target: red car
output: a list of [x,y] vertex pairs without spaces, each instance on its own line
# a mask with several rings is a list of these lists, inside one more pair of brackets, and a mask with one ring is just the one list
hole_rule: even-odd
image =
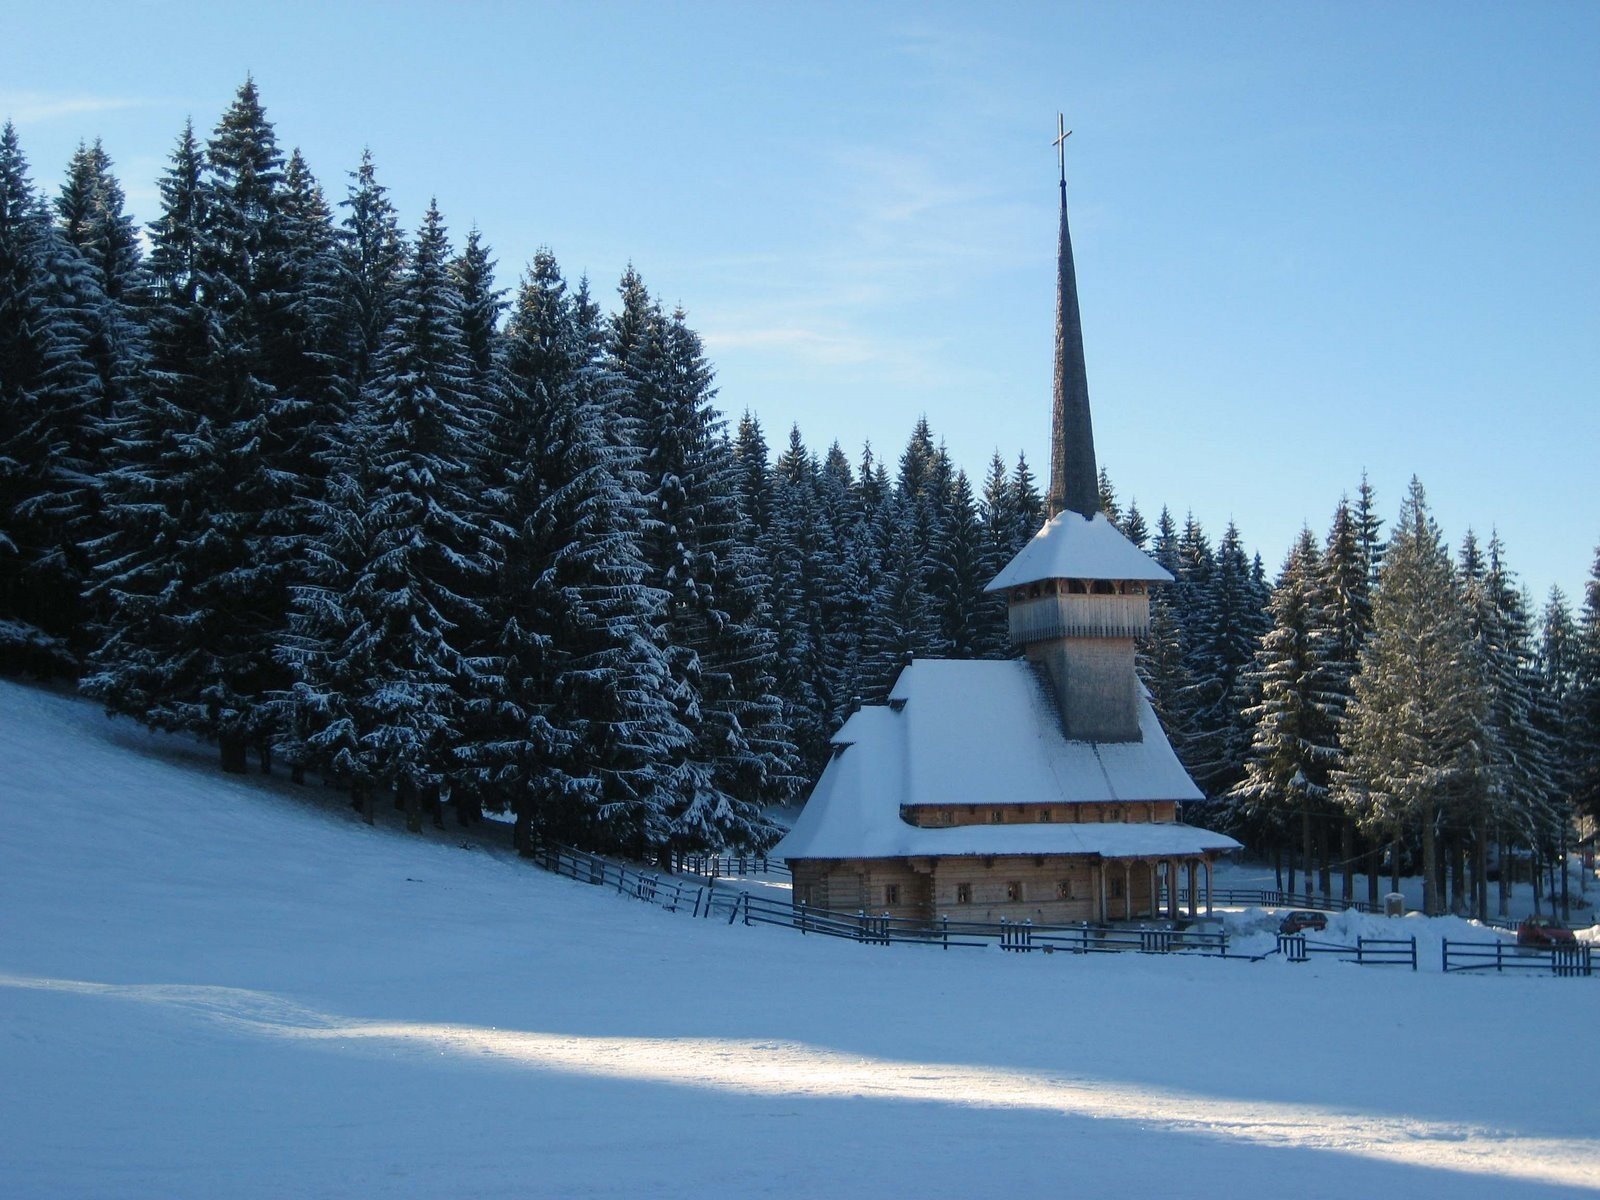
[[1279,932],[1283,934],[1296,934],[1306,930],[1325,931],[1327,924],[1326,915],[1320,912],[1296,910],[1286,913],[1280,921]]
[[1554,918],[1534,915],[1526,918],[1518,925],[1516,939],[1518,946],[1544,948],[1575,944],[1576,940],[1574,933]]

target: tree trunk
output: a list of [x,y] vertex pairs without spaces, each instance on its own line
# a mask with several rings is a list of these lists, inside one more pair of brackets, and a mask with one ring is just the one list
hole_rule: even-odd
[[1569,875],[1567,855],[1567,828],[1564,816],[1559,849],[1561,912],[1563,922],[1570,922],[1570,894]]
[[1303,796],[1301,808],[1301,849],[1300,864],[1303,872],[1305,893],[1309,896],[1312,890],[1311,877],[1314,859],[1313,832],[1309,798]]
[[513,847],[522,856],[530,858],[533,854],[532,823],[533,807],[531,798],[524,794],[517,797],[515,809],[515,820],[513,830]]
[[1276,887],[1281,893],[1284,889],[1284,852],[1281,842],[1274,842],[1274,862]]
[[1366,861],[1366,874],[1367,882],[1368,902],[1375,910],[1380,904],[1381,847],[1375,843],[1367,850]]
[[396,793],[397,808],[403,806],[406,818],[405,822],[408,832],[420,833],[422,828],[422,799],[421,790],[409,777],[404,776],[397,782]]
[[1330,898],[1332,889],[1331,879],[1332,839],[1330,835],[1328,814],[1324,813],[1318,815],[1317,830],[1317,837],[1319,860],[1319,893],[1324,900]]
[[1391,893],[1397,893],[1401,891],[1401,860],[1402,846],[1401,831],[1397,824],[1391,845]]
[[1342,862],[1341,899],[1347,903],[1353,900],[1354,885],[1355,843],[1353,825],[1348,817],[1340,820],[1340,851]]
[[1466,867],[1465,846],[1459,834],[1451,834],[1448,844],[1449,850],[1450,891],[1450,911],[1456,915],[1463,915],[1467,912],[1465,871]]
[[1440,915],[1442,911],[1440,891],[1440,864],[1436,839],[1434,803],[1430,800],[1422,805],[1422,871],[1424,888],[1423,907],[1424,914],[1429,916]]
[[1497,916],[1503,920],[1509,913],[1511,863],[1502,837],[1497,836],[1496,849],[1499,866],[1497,874]]
[[270,742],[262,739],[257,745],[257,753],[260,774],[270,776],[272,772],[272,748]]
[[234,774],[244,774],[247,770],[247,744],[243,737],[235,733],[226,732],[219,736],[220,761],[222,772]]
[[1481,921],[1488,921],[1488,885],[1487,874],[1488,850],[1487,827],[1481,815],[1475,833],[1475,879],[1474,908],[1476,918]]
[[291,781],[297,785],[303,785],[305,781],[305,769],[303,763],[295,762],[291,767]]
[[362,783],[352,782],[351,787],[352,802],[358,809],[365,824],[371,825],[375,824],[375,790],[370,783]]

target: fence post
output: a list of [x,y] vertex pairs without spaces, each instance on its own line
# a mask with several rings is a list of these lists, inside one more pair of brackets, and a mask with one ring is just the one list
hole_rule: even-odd
[[948,914],[941,915],[941,933],[943,949],[948,951],[948,927],[949,921]]

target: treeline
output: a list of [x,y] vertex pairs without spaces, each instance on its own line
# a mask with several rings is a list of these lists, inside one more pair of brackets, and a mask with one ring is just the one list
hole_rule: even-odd
[[1241,777],[1223,793],[1218,818],[1254,845],[1290,853],[1288,888],[1294,891],[1296,859],[1308,890],[1329,894],[1332,865],[1340,867],[1342,897],[1351,898],[1353,873],[1364,869],[1375,902],[1384,852],[1396,891],[1403,864],[1413,863],[1423,877],[1425,911],[1489,916],[1489,883],[1497,880],[1501,916],[1517,862],[1526,863],[1537,904],[1546,872],[1550,907],[1567,905],[1565,861],[1576,811],[1596,812],[1600,789],[1600,556],[1588,583],[1579,621],[1556,588],[1539,613],[1515,582],[1497,537],[1483,547],[1469,530],[1454,557],[1429,511],[1422,485],[1413,480],[1387,544],[1380,542],[1367,487],[1354,507],[1341,502],[1323,542],[1306,530],[1287,557],[1268,602],[1268,628],[1240,678],[1239,736],[1249,739]]
[[700,342],[681,312],[665,312],[630,268],[611,314],[540,252],[510,297],[496,287],[491,252],[474,230],[457,252],[436,208],[408,240],[368,157],[333,206],[298,152],[283,156],[254,86],[246,82],[208,140],[184,128],[160,184],[160,213],[141,239],[102,147],[82,145],[54,199],[35,191],[13,127],[0,138],[0,668],[72,675],[111,711],[216,742],[226,771],[280,762],[346,787],[369,818],[380,795],[392,795],[415,827],[448,804],[467,822],[487,808],[515,812],[521,845],[545,835],[643,857],[675,849],[767,846],[777,833],[763,808],[794,799],[826,759],[828,736],[858,699],[880,697],[906,653],[1004,653],[1001,609],[981,588],[1043,519],[1029,468],[995,466],[983,501],[921,423],[893,476],[869,451],[855,467],[835,445],[819,460],[795,434],[775,462],[753,417],[725,430]]
[[[411,822],[512,811],[524,848],[543,835],[645,858],[672,849],[763,848],[776,834],[763,808],[797,798],[827,759],[827,739],[857,702],[881,699],[906,655],[1008,656],[1003,604],[982,589],[1045,519],[1039,488],[1025,460],[993,460],[976,488],[921,420],[897,461],[809,449],[796,429],[775,455],[753,416],[726,428],[698,336],[627,271],[611,313],[541,251],[508,296],[476,230],[456,250],[436,208],[408,240],[368,157],[333,205],[297,151],[285,156],[249,82],[206,141],[184,128],[160,185],[160,214],[140,238],[100,145],[80,147],[55,198],[35,191],[13,128],[0,137],[0,670],[73,675],[113,712],[215,741],[225,770],[281,762],[347,788],[364,812],[391,794]],[[1600,562],[1576,621],[1558,593],[1535,619],[1493,543],[1449,557],[1416,487],[1387,546],[1371,490],[1339,506],[1326,539],[1303,535],[1274,584],[1232,524],[1214,545],[1196,518],[1145,517],[1101,476],[1105,511],[1177,580],[1156,592],[1139,666],[1181,758],[1213,802],[1190,819],[1229,827],[1329,889],[1331,873],[1420,859],[1439,896],[1482,906],[1490,852],[1510,845],[1553,860],[1575,798],[1594,806],[1600,723]]]

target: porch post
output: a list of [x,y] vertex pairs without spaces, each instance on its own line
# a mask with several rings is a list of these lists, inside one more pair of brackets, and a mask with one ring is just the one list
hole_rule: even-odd
[[1124,907],[1123,920],[1132,920],[1131,903],[1131,862],[1125,859],[1122,860],[1124,891]]
[[1208,917],[1213,915],[1212,889],[1213,885],[1213,864],[1209,858],[1204,861],[1205,877],[1205,912]]
[[1188,889],[1188,914],[1191,919],[1197,916],[1198,877],[1197,860],[1191,858],[1187,863]]
[[1107,909],[1106,867],[1105,860],[1101,859],[1097,864],[1097,870],[1099,905],[1099,911],[1098,922],[1103,924],[1110,918]]
[[1150,887],[1147,917],[1152,920],[1156,919],[1159,915],[1159,886],[1158,869],[1156,860],[1149,860],[1146,864]]

